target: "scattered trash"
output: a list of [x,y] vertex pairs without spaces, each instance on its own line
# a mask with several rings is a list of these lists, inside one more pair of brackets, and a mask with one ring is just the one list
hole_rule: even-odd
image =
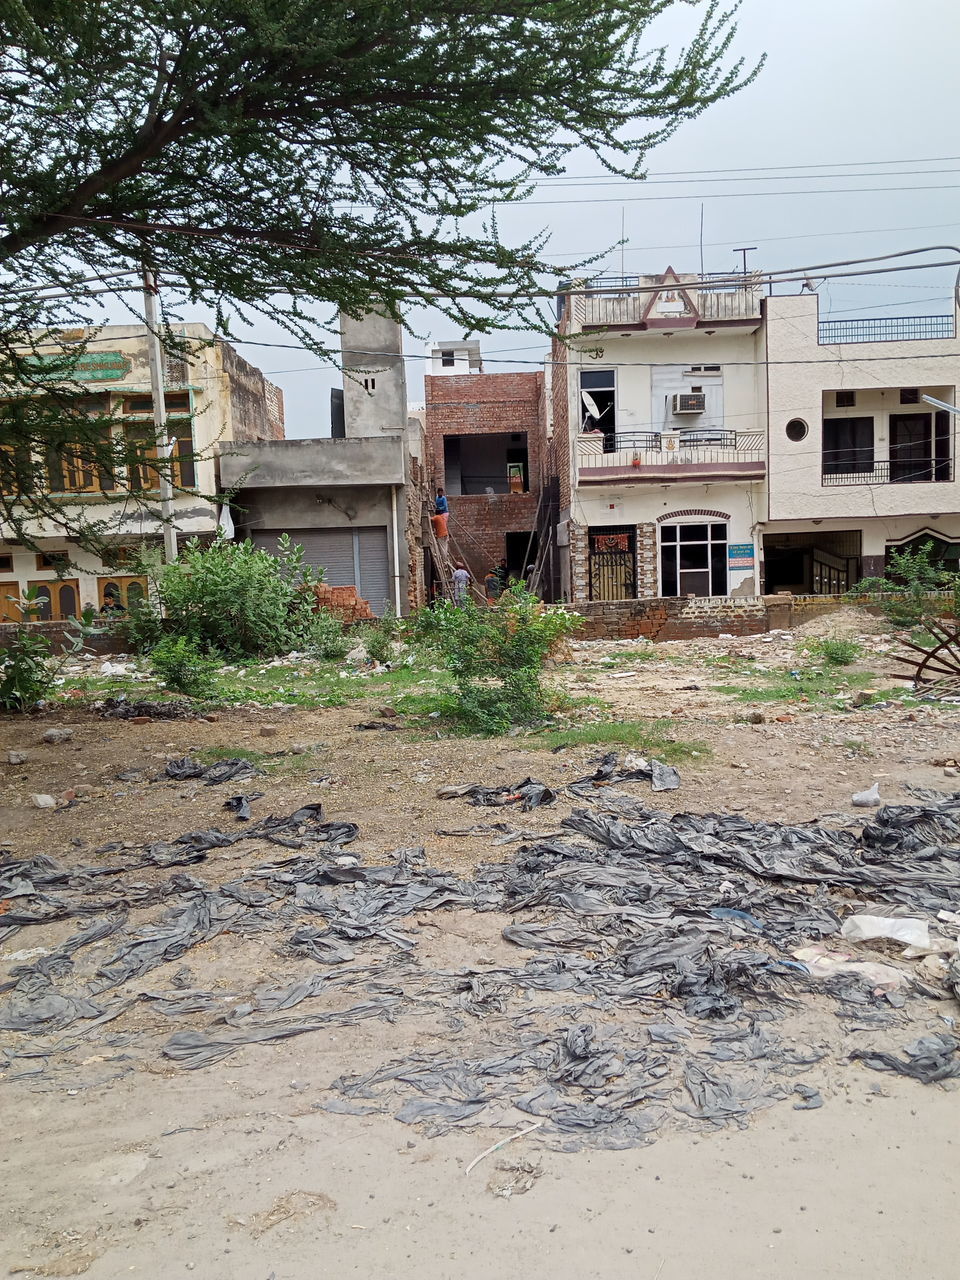
[[856,807],[879,807],[882,803],[879,792],[879,783],[875,782],[870,788],[864,791],[854,794],[851,799],[851,803]]
[[888,965],[859,959],[849,952],[831,951],[821,944],[814,944],[793,951],[793,956],[805,964],[808,972],[815,978],[830,978],[840,975],[849,975],[860,978],[876,991],[895,991],[910,982],[907,974]]
[[527,812],[537,807],[554,804],[557,799],[557,792],[535,779],[528,777],[515,786],[487,787],[477,783],[441,787],[436,794],[439,799],[467,798],[471,804],[478,806],[499,807],[520,803],[523,812]]
[[850,1060],[861,1061],[872,1070],[894,1072],[917,1080],[926,1085],[947,1079],[960,1077],[960,1057],[957,1053],[960,1043],[955,1037],[948,1035],[924,1037],[904,1047],[906,1058],[900,1059],[890,1054],[873,1050],[859,1049],[850,1054]]
[[262,798],[264,793],[257,792],[248,794],[239,794],[224,801],[223,808],[228,811],[234,813],[238,821],[249,821],[251,817],[251,810],[250,806],[253,801]]
[[851,941],[864,941],[881,938],[902,942],[908,946],[929,949],[931,944],[928,924],[924,921],[912,918],[885,917],[868,915],[856,915],[846,918],[841,929],[842,936]]
[[384,731],[398,731],[402,726],[388,721],[379,720],[367,722],[357,724],[353,726],[355,730]]
[[124,719],[152,719],[165,720],[207,718],[194,704],[181,700],[159,701],[130,701],[122,696],[107,698],[101,703],[93,704],[103,718]]
[[611,752],[603,757],[596,772],[571,784],[568,789],[576,795],[590,797],[596,788],[614,785],[629,781],[651,780],[653,792],[674,790],[680,787],[680,775],[676,769],[655,759],[648,761],[640,756],[629,754],[625,757],[622,767],[618,767],[618,754]]
[[33,807],[40,809],[52,809],[56,807],[56,800],[52,795],[46,794],[31,794],[30,801]]
[[800,1097],[802,1101],[794,1103],[793,1110],[809,1110],[818,1109],[823,1106],[823,1099],[819,1091],[811,1086],[797,1083],[794,1087],[794,1093]]
[[542,1127],[544,1122],[539,1120],[512,1134],[508,1137],[497,1142],[488,1147],[470,1162],[465,1170],[465,1176],[469,1176],[474,1167],[489,1155],[495,1153],[516,1140]]
[[496,1168],[497,1172],[492,1176],[487,1185],[487,1190],[498,1197],[507,1199],[528,1192],[542,1175],[543,1171],[541,1164],[525,1160],[520,1160],[514,1163],[498,1162]]
[[230,781],[239,781],[263,774],[263,770],[259,769],[249,760],[232,758],[219,760],[208,766],[204,766],[190,756],[168,761],[165,768],[166,776],[178,781],[198,779],[203,781],[205,785],[217,785]]

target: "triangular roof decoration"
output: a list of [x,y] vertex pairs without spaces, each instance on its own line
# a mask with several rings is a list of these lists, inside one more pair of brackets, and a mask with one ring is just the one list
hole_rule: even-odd
[[700,312],[687,289],[681,283],[677,274],[671,265],[660,278],[660,284],[667,287],[650,294],[643,308],[641,316],[641,321],[665,321],[682,319],[685,324],[695,323],[700,317]]

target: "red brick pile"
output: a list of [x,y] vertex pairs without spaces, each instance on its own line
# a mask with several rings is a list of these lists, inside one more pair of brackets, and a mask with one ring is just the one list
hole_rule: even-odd
[[372,620],[376,617],[371,610],[367,601],[358,597],[356,586],[333,586],[323,583],[313,585],[317,608],[325,608],[340,618],[343,623],[348,624],[360,621]]

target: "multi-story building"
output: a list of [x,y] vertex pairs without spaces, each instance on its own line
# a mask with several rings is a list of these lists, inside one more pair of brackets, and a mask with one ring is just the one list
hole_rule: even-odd
[[[96,470],[65,450],[45,460],[49,494],[64,508],[64,525],[53,518],[29,522],[28,531],[36,546],[31,549],[11,540],[11,530],[0,525],[0,621],[17,621],[21,617],[16,602],[27,587],[37,588],[39,615],[48,621],[71,617],[84,607],[102,608],[107,601],[123,605],[146,590],[145,579],[121,570],[125,552],[162,541],[157,470],[148,465],[156,450],[146,328],[141,325],[100,327],[92,336],[81,330],[70,335],[74,342],[92,338],[70,378],[89,385],[89,411],[115,418],[131,463],[117,477]],[[165,359],[164,380],[169,432],[174,448],[172,518],[180,536],[212,536],[218,525],[216,453],[223,442],[282,439],[284,432],[283,393],[203,324],[186,324],[177,331],[185,341],[186,353]],[[110,569],[99,556],[70,542],[63,530],[75,525],[78,514],[85,523],[100,525],[114,548]],[[143,502],[131,500],[131,492],[143,494]]]
[[[510,574],[522,578],[530,563],[536,563],[541,545],[556,520],[550,476],[544,375],[540,372],[484,373],[478,341],[439,342],[428,348],[425,382],[425,423],[428,467],[434,486],[444,487],[448,499],[451,548],[455,558],[462,558],[478,582],[505,559]],[[540,591],[550,595],[551,564],[547,556],[541,557]]]
[[560,487],[560,517],[557,528],[563,591],[574,602],[660,596],[748,596],[779,591],[835,593],[882,569],[888,548],[932,536],[943,555],[960,553],[960,496],[955,479],[953,415],[924,401],[925,395],[953,405],[960,365],[955,316],[819,322],[817,294],[765,297],[759,276],[746,275],[732,284],[668,270],[664,275],[579,283],[558,299],[558,335],[553,350],[554,454]]
[[400,325],[386,317],[371,313],[359,319],[340,317],[344,382],[331,396],[331,435],[314,438],[231,444],[221,449],[220,468],[222,484],[235,490],[235,523],[238,534],[273,552],[284,532],[304,548],[305,563],[323,569],[325,582],[334,587],[353,587],[374,613],[404,613],[423,602],[423,558],[421,534],[424,477],[421,423],[408,415]]

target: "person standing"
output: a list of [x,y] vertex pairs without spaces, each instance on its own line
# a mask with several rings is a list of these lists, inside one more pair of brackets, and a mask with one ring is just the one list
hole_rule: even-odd
[[500,582],[500,589],[501,593],[506,590],[509,584],[509,570],[506,557],[502,557],[495,571]]
[[441,558],[444,564],[449,564],[449,555],[448,514],[437,512],[430,517],[431,523],[438,546]]
[[436,491],[435,506],[435,511],[437,514],[448,515],[449,513],[448,501],[446,496],[442,487],[438,487]]
[[459,606],[465,604],[468,598],[471,576],[462,561],[457,561],[452,576],[452,587],[454,603]]

